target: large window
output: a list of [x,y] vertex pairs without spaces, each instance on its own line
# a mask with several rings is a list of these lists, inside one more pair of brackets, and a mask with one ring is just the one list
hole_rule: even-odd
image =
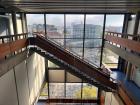
[[67,14],[66,17],[66,31],[65,35],[66,39],[66,49],[67,49],[74,52],[75,53],[81,56],[83,55],[83,43],[84,27],[84,15]]
[[87,83],[83,83],[82,94],[82,98],[85,99],[97,99],[98,93],[98,88]]
[[[124,19],[124,15],[106,15],[106,20],[105,31],[115,32],[122,33],[123,23]],[[110,50],[106,48],[103,50],[103,63],[110,68],[117,68],[118,66],[118,62],[119,56]]]
[[103,29],[104,15],[96,15],[88,14],[90,15],[86,15],[85,33],[84,48],[84,57],[92,63],[96,64],[96,65],[100,66],[100,57],[101,53],[102,41]]
[[72,99],[76,98],[81,99],[81,87],[82,83],[66,83],[66,98],[72,98]]
[[45,33],[44,22],[44,14],[27,14],[26,16],[27,20],[27,24],[29,35],[30,36],[32,36],[32,33],[35,32],[40,32]]
[[123,23],[124,19],[124,15],[106,15],[106,25],[105,30],[108,31],[115,32],[122,33]]
[[49,83],[49,92],[50,98],[64,98],[64,83]]
[[[96,65],[100,67],[101,61],[102,50],[103,28],[104,22],[106,22],[105,25],[105,31],[122,32],[123,23],[124,17],[124,15],[118,14],[110,15],[112,14],[107,14],[106,16],[106,20],[104,20],[105,15],[103,14],[27,14],[27,20],[28,30],[31,36],[32,32],[39,32],[46,33],[47,38],[55,42],[63,47],[67,50],[71,51],[72,52],[76,55],[80,57],[85,59],[86,61]],[[118,56],[109,51],[104,50],[103,49],[104,53],[103,63],[107,64],[111,67],[112,65],[112,68],[116,68],[118,64]],[[46,17],[45,22],[44,19],[45,15]],[[46,20],[46,25],[45,23]]]
[[46,14],[46,27],[47,37],[50,38],[58,43],[62,45],[64,45],[64,14]]
[[131,71],[133,71],[131,75],[131,79],[136,83],[139,88],[140,86],[140,68],[133,65],[133,67]]

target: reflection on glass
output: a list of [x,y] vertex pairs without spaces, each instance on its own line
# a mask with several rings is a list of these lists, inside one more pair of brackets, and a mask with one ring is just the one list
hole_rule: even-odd
[[31,36],[33,32],[40,32],[45,33],[44,20],[44,14],[27,14],[26,16],[27,20],[27,24],[29,35],[30,36]]
[[83,52],[83,48],[69,48],[65,49],[70,51],[75,55],[81,57],[82,57]]
[[97,99],[98,92],[98,88],[87,83],[83,83],[82,94],[82,98],[85,99]]
[[100,59],[101,49],[99,48],[85,48],[84,50],[85,54],[84,52],[84,59],[85,57],[88,61],[89,59],[89,63],[90,62],[97,65],[98,66],[100,66]]
[[47,37],[52,38],[64,38],[64,14],[46,14],[46,23]]
[[120,33],[122,32],[123,23],[124,19],[124,15],[106,15],[106,24],[105,31],[117,32]]
[[84,15],[76,15],[72,14],[70,15],[66,15],[66,38],[83,38],[84,23]]
[[66,98],[72,98],[72,99],[76,98],[81,99],[81,83],[66,83]]
[[101,47],[102,43],[102,39],[85,39],[85,48],[90,48]]
[[69,48],[67,49],[72,48],[82,48],[83,46],[83,39],[66,39],[66,48]]
[[20,14],[16,14],[16,18],[17,28],[17,33],[19,34],[23,33],[22,26],[22,22]]
[[64,83],[49,83],[49,90],[50,98],[64,98]]
[[102,38],[103,29],[104,15],[96,15],[88,14],[90,15],[86,15],[86,19],[85,32],[85,38]]
[[41,93],[39,98],[40,100],[47,99],[48,99],[48,83],[46,83]]
[[107,65],[105,66],[108,66],[110,68],[117,68],[118,64],[118,60],[119,56],[110,50],[106,48],[104,48],[103,53],[103,63]]
[[54,38],[50,40],[52,41],[56,44],[60,46],[63,46],[64,48],[64,39],[62,38],[63,39],[58,38]]

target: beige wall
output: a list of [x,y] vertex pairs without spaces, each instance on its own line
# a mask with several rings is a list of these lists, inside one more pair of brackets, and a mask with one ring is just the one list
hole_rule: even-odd
[[[18,105],[18,101],[19,103],[19,105],[30,105],[34,104],[35,100],[38,96],[39,90],[40,90],[45,77],[45,62],[44,58],[39,55],[35,53],[32,55],[26,60],[16,66],[11,70],[5,74],[1,77],[0,78],[0,105]],[[26,63],[27,61],[27,65]]]
[[122,101],[117,94],[113,93],[112,95],[112,92],[106,92],[105,95],[105,105],[124,105]]

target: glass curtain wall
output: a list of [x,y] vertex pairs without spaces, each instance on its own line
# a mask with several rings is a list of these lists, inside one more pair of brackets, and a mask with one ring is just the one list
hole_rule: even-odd
[[[46,29],[46,35],[49,39],[54,41],[65,48],[65,49],[73,52],[78,56],[85,59],[92,64],[97,64],[95,65],[100,66],[101,63],[100,59],[101,59],[102,40],[104,19],[104,14],[27,14],[27,23],[29,35],[32,35],[33,32],[40,32],[45,33],[45,27]],[[120,14],[115,15],[107,14],[106,17],[105,31],[122,32],[123,23],[124,17],[124,15],[118,15]],[[107,49],[104,50],[103,59],[103,63],[107,64],[111,67],[117,67],[118,63],[118,55],[117,55]],[[46,19],[43,19],[45,15]]]
[[[124,16],[125,15],[106,15],[106,20],[105,31],[115,32],[120,33],[122,33],[123,26]],[[118,62],[119,56],[110,50],[106,48],[104,48],[103,57],[103,63],[105,64],[110,68],[117,68],[118,66]]]
[[42,91],[40,95],[40,98],[38,99],[45,100],[43,99],[54,98],[60,98],[77,99],[97,99],[97,95],[98,91],[97,87],[96,87],[84,82],[82,82],[82,79],[70,73],[66,70],[53,63],[50,61],[48,61],[48,71],[46,71],[48,75],[48,80]]

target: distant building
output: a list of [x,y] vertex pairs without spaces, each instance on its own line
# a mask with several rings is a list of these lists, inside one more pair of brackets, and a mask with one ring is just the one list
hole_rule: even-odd
[[122,33],[122,27],[120,26],[107,26],[106,29],[106,31],[115,32]]
[[[99,25],[87,24],[85,26],[85,38],[99,38],[100,37],[101,39],[102,33],[102,26]],[[84,24],[74,24],[72,30],[73,28],[73,35],[72,33],[73,37],[74,38],[83,38],[84,29],[83,31],[84,27]]]

